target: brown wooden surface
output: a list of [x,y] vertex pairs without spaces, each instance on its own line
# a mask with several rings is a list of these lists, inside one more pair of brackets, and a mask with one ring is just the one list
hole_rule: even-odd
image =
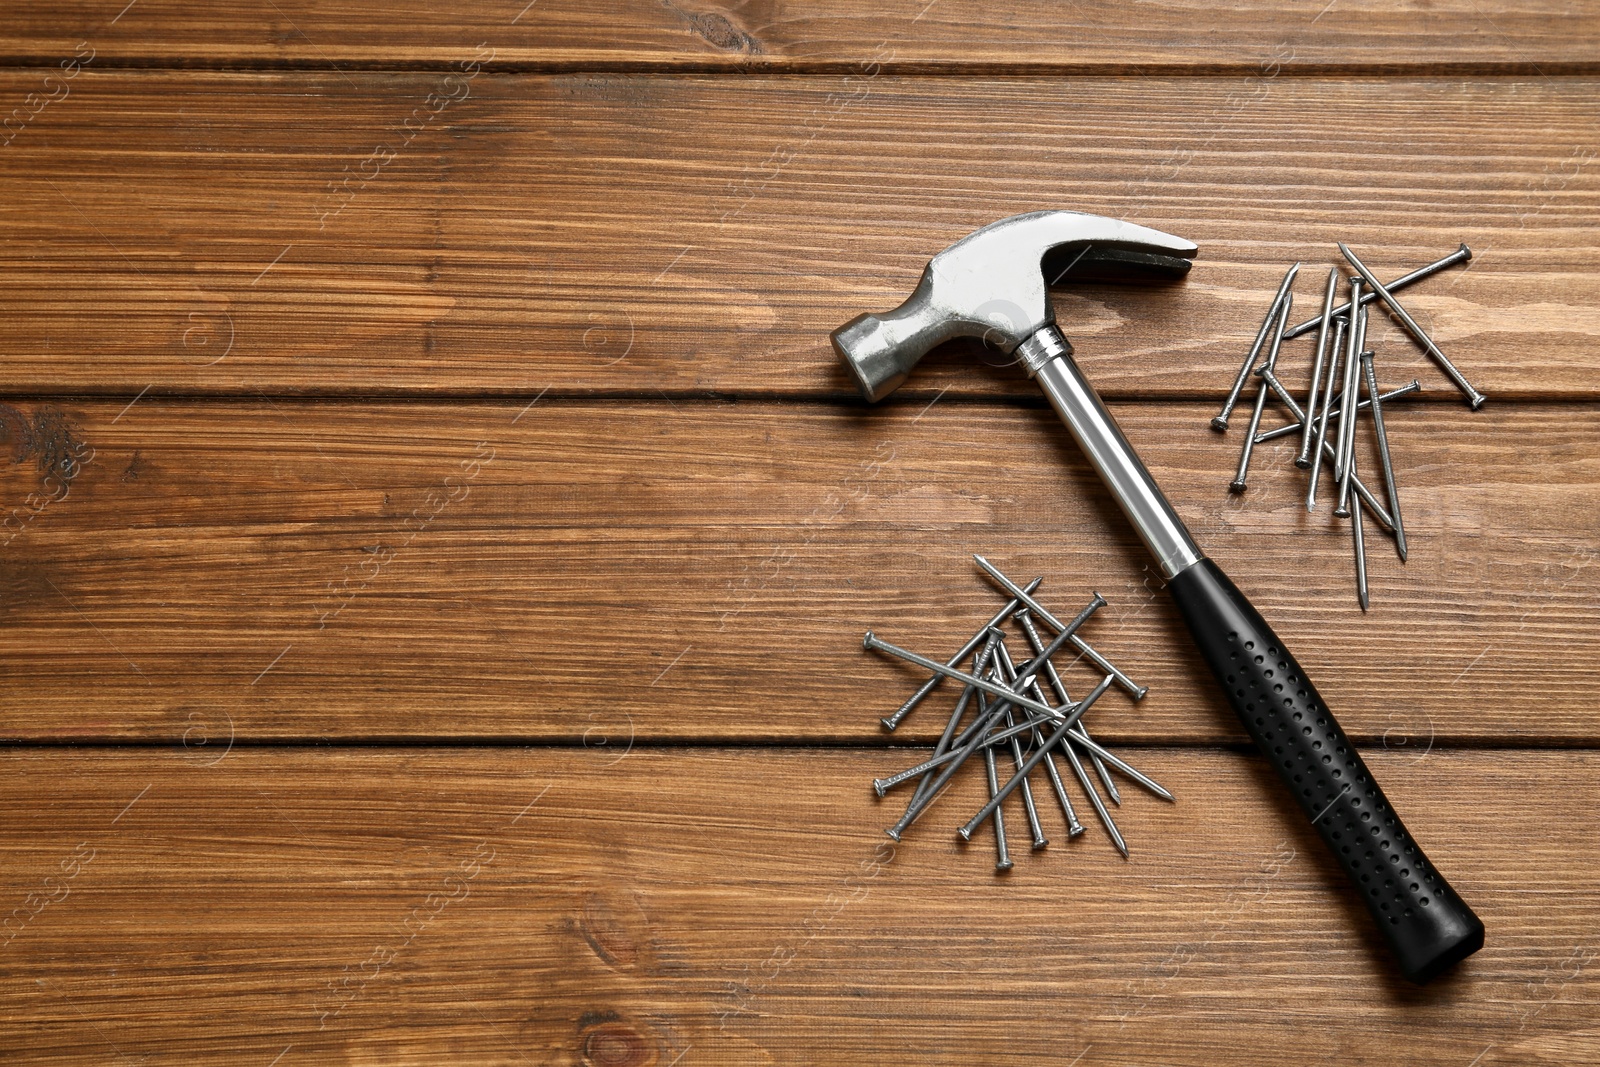
[[[1037,408],[942,402],[864,410],[812,404],[553,401],[476,404],[145,400],[17,404],[13,423],[53,426],[93,455],[62,500],[11,526],[4,559],[1,733],[26,738],[174,738],[197,708],[251,740],[312,736],[577,739],[601,716],[645,738],[889,742],[872,724],[917,684],[917,673],[861,652],[864,629],[943,659],[1001,604],[968,557],[982,551],[1023,579],[1045,574],[1044,599],[1069,618],[1098,589],[1111,603],[1086,629],[1093,643],[1154,692],[1137,706],[1110,699],[1090,719],[1110,738],[1186,742],[1244,738],[1193,660],[1157,573],[1053,415]],[[1242,500],[1225,489],[1238,441],[1207,430],[1211,404],[1118,404],[1117,415],[1189,525],[1280,626],[1352,733],[1373,742],[1396,730],[1446,741],[1587,742],[1600,728],[1592,693],[1600,682],[1600,559],[1591,537],[1600,503],[1600,411],[1591,405],[1418,403],[1389,412],[1412,554],[1403,566],[1385,539],[1371,549],[1374,608],[1364,618],[1353,598],[1350,535],[1326,507],[1308,517],[1288,441],[1263,450],[1253,490]],[[34,462],[13,466],[7,495],[19,500],[40,478]],[[936,737],[943,712],[912,719],[894,741]]]
[[1419,991],[1388,974],[1365,915],[1301,819],[1276,804],[1278,784],[1255,757],[1216,751],[1132,750],[1128,754],[1183,798],[1174,806],[1131,791],[1119,814],[1133,851],[1124,862],[1096,830],[1068,843],[1050,810],[1051,847],[1031,855],[1016,832],[1017,868],[995,879],[991,839],[956,844],[953,811],[977,803],[972,781],[897,847],[878,831],[890,805],[874,800],[867,779],[886,768],[883,754],[736,749],[612,752],[580,748],[562,751],[312,752],[20,752],[0,762],[7,901],[40,893],[0,952],[8,1046],[63,1060],[272,1062],[393,1062],[711,1064],[911,1062],[1247,1063],[1504,1064],[1587,1062],[1595,1051],[1593,960],[1600,904],[1591,889],[1600,823],[1585,796],[1600,786],[1596,753],[1375,753],[1372,762],[1395,802],[1495,933],[1488,947],[1446,979]]
[[[883,11],[839,3],[481,4],[24,2],[0,26],[0,673],[0,1059],[33,1063],[975,1064],[1588,1064],[1600,1058],[1597,998],[1600,596],[1598,16],[1591,4],[1109,6],[921,0]],[[1193,238],[1203,251],[1187,282],[1158,290],[1083,284],[1053,294],[1079,358],[1198,538],[1280,626],[1432,857],[1489,924],[1487,948],[1423,991],[1395,979],[1366,917],[1201,675],[1142,551],[1032,385],[957,345],[932,357],[893,401],[869,411],[834,365],[826,332],[854,314],[898,304],[933,251],[992,218],[1044,206],[1121,216]],[[1049,807],[1050,849],[1031,855],[1013,812],[1014,872],[995,877],[989,838],[959,848],[952,828],[980,799],[971,776],[897,847],[881,834],[905,798],[875,799],[868,782],[924,756],[950,694],[888,736],[875,723],[919,678],[859,650],[861,631],[944,655],[997,605],[967,557],[983,551],[1068,613],[1096,589],[1111,601],[1085,632],[1152,691],[1141,704],[1110,692],[1089,723],[1179,796],[1171,806],[1128,786],[1118,819],[1134,850],[1124,863],[1096,827],[1072,842]],[[1240,441],[1205,429],[1288,263],[1304,260],[1297,306],[1310,308],[1342,238],[1387,277],[1470,243],[1475,259],[1405,300],[1491,401],[1473,414],[1387,318],[1372,322],[1383,380],[1427,387],[1390,417],[1412,551],[1406,565],[1374,537],[1372,612],[1356,608],[1347,533],[1304,511],[1287,443],[1264,449],[1243,499],[1225,492]],[[1289,378],[1303,383],[1310,342],[1285,350]]]
[[23,1],[10,4],[0,38],[0,55],[15,63],[52,63],[88,38],[110,63],[215,66],[383,67],[453,65],[487,43],[500,65],[549,69],[857,70],[875,62],[896,69],[960,72],[1150,70],[1415,69],[1477,73],[1510,69],[1534,74],[1596,69],[1600,26],[1593,4],[1527,0],[1490,7],[1465,0],[1400,5],[1254,2],[1223,7],[1186,0],[1139,4],[1136,9],[1032,0],[898,0],[866,11],[843,0],[794,3],[679,0],[645,3],[544,0],[442,5],[424,0],[398,0],[378,6],[353,0],[257,0],[200,8],[184,0]]
[[[89,68],[0,151],[0,310],[9,331],[0,389],[38,393],[469,393],[853,395],[826,342],[827,331],[861,311],[898,305],[934,251],[993,218],[1062,204],[1180,232],[1203,248],[1190,280],[1154,300],[1137,286],[1061,289],[1059,317],[1109,397],[1216,396],[1225,390],[1289,262],[1305,260],[1308,306],[1344,239],[1387,279],[1470,244],[1474,264],[1412,289],[1406,304],[1491,397],[1600,397],[1593,361],[1600,299],[1600,167],[1593,166],[1596,79],[1158,78],[1052,79],[656,77],[403,74],[98,72]],[[1015,372],[972,372],[970,355],[937,358],[910,386],[914,394],[1036,394]],[[1385,322],[1373,339],[1399,375],[1429,370],[1412,344]],[[0,100],[40,88],[38,71],[0,74]]]

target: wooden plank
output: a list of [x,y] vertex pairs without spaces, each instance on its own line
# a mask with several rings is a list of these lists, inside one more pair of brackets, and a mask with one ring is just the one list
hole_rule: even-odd
[[[1070,614],[1097,589],[1112,603],[1089,627],[1090,639],[1153,692],[1135,708],[1113,693],[1092,719],[1106,737],[1153,741],[1243,740],[1193,658],[1153,566],[1061,427],[1048,411],[982,404],[891,404],[879,409],[764,403],[421,403],[160,400],[2,407],[18,459],[5,470],[6,543],[0,557],[2,735],[44,739],[238,737],[720,738],[888,744],[876,721],[921,679],[859,650],[864,629],[937,656],[954,650],[999,604],[967,556],[982,551],[1022,578],[1046,575],[1045,601]],[[1600,570],[1592,520],[1600,506],[1599,409],[1586,405],[1394,406],[1390,420],[1412,554],[1404,566],[1374,534],[1371,614],[1355,605],[1349,533],[1327,506],[1308,516],[1287,442],[1261,450],[1247,497],[1227,493],[1240,439],[1207,430],[1208,405],[1117,404],[1116,414],[1196,536],[1277,624],[1353,735],[1405,746],[1447,741],[1592,742],[1600,733],[1594,701],[1600,667]],[[938,711],[914,717],[893,740],[924,745],[940,727]],[[77,455],[85,464],[63,491],[39,467]],[[1068,674],[1085,688],[1098,679],[1084,664]]]
[[842,71],[878,61],[898,70],[971,72],[1271,69],[1278,65],[1314,70],[1343,69],[1558,72],[1595,69],[1596,21],[1585,7],[1531,0],[1487,12],[1466,0],[1416,6],[1246,3],[1216,6],[1170,1],[1136,7],[1061,5],[1038,0],[980,3],[975,0],[910,0],[865,11],[841,0],[778,5],[686,0],[648,5],[549,0],[440,6],[417,0],[398,0],[379,11],[353,0],[259,0],[221,8],[180,0],[139,0],[135,6],[27,0],[9,6],[0,54],[9,63],[50,63],[84,39],[94,42],[101,63],[195,66],[448,66],[486,44],[501,64],[546,69],[583,68]]
[[1592,1059],[1598,994],[1590,965],[1600,933],[1600,828],[1588,797],[1600,783],[1596,753],[1373,753],[1374,768],[1417,837],[1487,923],[1488,945],[1453,974],[1420,991],[1394,977],[1363,911],[1258,760],[1229,752],[1146,750],[1138,759],[1179,794],[1177,805],[1131,795],[1119,815],[1134,851],[1125,863],[1096,831],[1019,858],[1010,876],[995,877],[989,840],[957,847],[951,821],[978,798],[971,780],[898,847],[878,832],[886,814],[865,784],[882,759],[870,753],[637,749],[620,761],[588,751],[235,751],[208,766],[170,753],[10,750],[3,755],[4,895],[11,918],[0,966],[9,1055],[53,1062],[125,1062],[181,1056],[188,1062],[532,1063],[914,1063],[1245,1064],[1308,1062],[1507,1065]]
[[[94,72],[79,74],[0,150],[0,305],[9,337],[0,388],[11,393],[401,393],[845,395],[853,389],[831,354],[825,334],[860,311],[888,309],[908,293],[930,254],[981,223],[1051,205],[1138,220],[1197,240],[1203,256],[1185,286],[1154,292],[1105,285],[1061,291],[1057,313],[1109,396],[1215,397],[1225,390],[1285,267],[1304,259],[1301,305],[1313,304],[1340,238],[1388,277],[1470,243],[1479,255],[1470,268],[1419,286],[1406,302],[1489,397],[1600,397],[1594,365],[1600,220],[1591,79],[1110,78],[1106,79],[738,78],[406,74]],[[971,352],[937,356],[911,383],[917,396],[1032,394],[1014,369],[975,369]],[[1401,373],[1442,380],[1409,341],[1383,320],[1373,339]],[[0,74],[0,99],[39,90],[37,71]]]

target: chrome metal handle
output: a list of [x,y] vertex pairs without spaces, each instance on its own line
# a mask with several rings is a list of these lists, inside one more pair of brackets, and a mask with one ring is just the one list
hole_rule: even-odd
[[1071,358],[1071,348],[1055,326],[1049,326],[1034,333],[1016,351],[1115,498],[1169,580],[1203,558],[1202,553],[1103,403]]

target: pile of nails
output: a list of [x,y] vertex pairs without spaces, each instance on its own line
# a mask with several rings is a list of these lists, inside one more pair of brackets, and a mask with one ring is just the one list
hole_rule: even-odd
[[[1220,413],[1211,420],[1212,428],[1223,433],[1252,371],[1260,379],[1236,474],[1229,489],[1243,493],[1255,445],[1286,436],[1299,435],[1295,466],[1311,471],[1305,507],[1314,512],[1318,485],[1325,459],[1336,486],[1335,517],[1351,519],[1355,559],[1357,598],[1363,612],[1370,606],[1362,509],[1366,509],[1382,529],[1392,534],[1402,563],[1407,557],[1404,523],[1384,419],[1384,405],[1421,390],[1419,381],[1380,394],[1372,351],[1366,348],[1368,304],[1379,301],[1464,395],[1475,411],[1485,400],[1392,294],[1396,291],[1472,257],[1464,242],[1458,251],[1385,284],[1342,242],[1338,248],[1355,273],[1348,279],[1350,299],[1335,308],[1339,269],[1330,269],[1320,314],[1291,328],[1292,288],[1300,263],[1289,268]],[[1303,409],[1277,375],[1281,342],[1314,331],[1318,331]],[[1370,415],[1381,464],[1387,507],[1375,497],[1357,475],[1356,427],[1362,413]],[[1295,421],[1278,429],[1262,432],[1260,426],[1269,395],[1279,399]],[[1367,399],[1357,399],[1364,385]]]
[[[956,772],[973,755],[982,754],[990,800],[957,833],[966,841],[987,821],[993,826],[999,872],[1011,869],[1002,804],[1014,792],[1019,794],[1035,850],[1048,846],[1028,776],[1042,763],[1064,814],[1070,838],[1084,833],[1052,752],[1064,757],[1115,846],[1127,857],[1129,849],[1083,764],[1087,757],[1107,797],[1119,807],[1122,801],[1111,773],[1113,768],[1163,799],[1172,800],[1172,793],[1094,741],[1080,719],[1116,683],[1138,700],[1147,693],[1090,646],[1076,632],[1106,601],[1097,594],[1072,621],[1064,623],[1033,598],[1042,578],[1020,587],[981,556],[974,556],[979,566],[1011,600],[974,634],[956,654],[941,662],[884,642],[868,631],[863,647],[901,658],[933,674],[883,725],[892,732],[947,678],[965,684],[930,760],[873,783],[880,798],[892,788],[917,778],[915,791],[903,817],[887,832],[895,841],[940,796]],[[1106,674],[1084,699],[1073,702],[1051,657],[1067,645]],[[1002,624],[1013,621],[1032,652],[1019,666],[1008,651]],[[998,763],[1009,754],[1014,773],[1002,784]],[[1046,644],[1035,620],[1057,634]],[[1058,703],[1053,705],[1039,678],[1044,678]],[[969,706],[975,709],[972,721],[962,726]],[[961,669],[971,657],[970,671]]]

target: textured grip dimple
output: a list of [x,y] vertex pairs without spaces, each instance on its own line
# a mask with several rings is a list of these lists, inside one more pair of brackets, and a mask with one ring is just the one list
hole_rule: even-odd
[[1303,670],[1255,609],[1212,561],[1204,559],[1175,576],[1168,587],[1199,648],[1245,728],[1279,774],[1353,882],[1395,954],[1406,978],[1423,983],[1483,946],[1484,927],[1414,841]]

